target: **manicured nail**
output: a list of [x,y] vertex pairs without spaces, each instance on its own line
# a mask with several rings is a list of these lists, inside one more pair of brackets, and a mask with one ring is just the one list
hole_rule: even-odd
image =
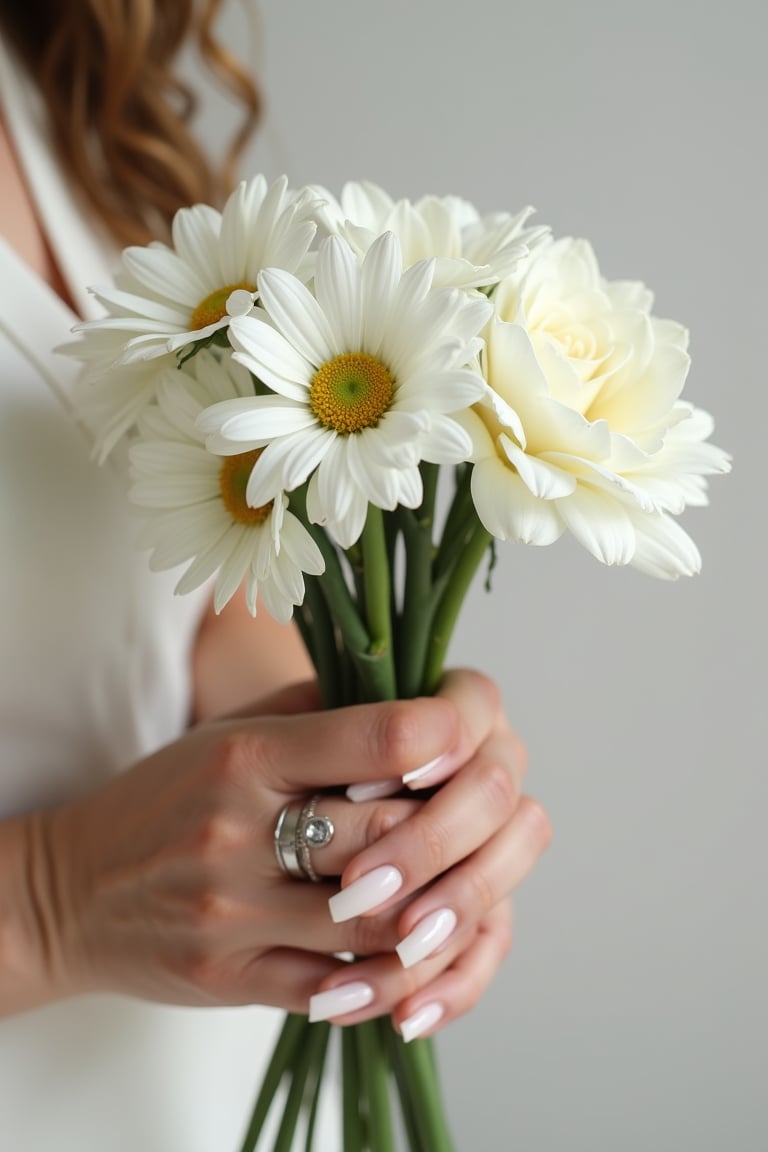
[[408,935],[397,945],[396,950],[404,967],[410,967],[431,954],[448,938],[456,927],[457,917],[451,908],[441,908],[423,918]]
[[422,1035],[435,1025],[444,1016],[444,1009],[441,1004],[434,1002],[425,1005],[401,1023],[400,1030],[403,1038],[407,1043]]
[[403,783],[409,786],[416,784],[421,787],[429,782],[429,777],[433,775],[437,775],[447,762],[448,758],[447,754],[442,754],[424,765],[403,775],[402,779]]
[[337,924],[374,909],[398,891],[403,882],[403,876],[397,868],[389,865],[383,865],[365,874],[329,899],[329,906],[332,918]]
[[402,789],[402,781],[399,777],[390,779],[352,784],[346,790],[346,797],[353,802],[360,802],[384,798],[395,794]]
[[309,1006],[309,1018],[310,1022],[326,1020],[354,1012],[369,1005],[374,1000],[374,989],[366,983],[358,981],[346,983],[316,994],[310,997]]

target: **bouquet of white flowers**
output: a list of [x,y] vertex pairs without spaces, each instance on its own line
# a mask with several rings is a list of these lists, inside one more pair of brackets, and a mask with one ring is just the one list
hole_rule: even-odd
[[[251,613],[259,601],[281,622],[295,617],[318,674],[326,707],[435,692],[454,625],[477,569],[499,539],[550,545],[567,529],[602,563],[632,566],[669,579],[699,571],[699,551],[675,518],[688,504],[706,504],[706,475],[729,470],[728,455],[710,443],[711,418],[680,398],[689,365],[685,328],[652,315],[652,295],[641,283],[603,280],[590,244],[528,225],[531,210],[482,216],[468,202],[451,196],[396,202],[374,184],[347,184],[339,201],[320,186],[296,190],[258,177],[237,187],[221,212],[203,204],[177,212],[171,243],[128,248],[114,286],[93,289],[106,310],[103,318],[79,326],[80,338],[66,349],[84,362],[78,409],[103,460],[122,442],[127,448],[132,498],[144,514],[142,541],[156,570],[185,566],[176,590],[183,594],[212,579],[217,611],[242,587]],[[380,1020],[343,1029],[342,1058],[346,1152],[385,1152],[393,1147],[390,1088],[397,1086],[411,1152],[444,1152],[452,1146],[439,1097],[430,1040],[408,1043]],[[305,1148],[310,1148],[329,1027],[288,1016],[242,1149],[253,1149],[278,1087],[288,1087],[276,1149],[290,1149],[301,1110],[306,1111]]]

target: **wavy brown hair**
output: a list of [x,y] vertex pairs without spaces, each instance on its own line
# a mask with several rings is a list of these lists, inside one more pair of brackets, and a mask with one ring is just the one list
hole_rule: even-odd
[[[119,244],[144,243],[153,237],[165,238],[172,216],[179,207],[199,202],[220,203],[233,184],[242,153],[262,110],[258,88],[237,59],[216,39],[214,28],[223,0],[0,0],[0,24],[36,80],[49,114],[55,146],[65,170]],[[233,92],[243,108],[243,119],[220,166],[213,164],[195,136],[191,121],[196,108],[196,95],[176,74],[177,54],[191,35],[207,67]]]

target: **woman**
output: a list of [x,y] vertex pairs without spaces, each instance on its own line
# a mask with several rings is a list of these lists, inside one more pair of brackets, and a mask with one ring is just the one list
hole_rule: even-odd
[[[387,1013],[407,1037],[434,1032],[471,1006],[492,977],[509,943],[507,894],[530,869],[549,838],[546,815],[520,793],[524,752],[504,720],[495,686],[476,673],[452,673],[439,698],[322,712],[300,641],[263,612],[251,621],[241,599],[216,617],[202,595],[173,598],[171,579],[148,573],[144,556],[135,552],[120,480],[94,464],[68,409],[72,368],[49,350],[63,342],[78,317],[95,315],[83,286],[109,279],[120,245],[162,234],[178,206],[215,197],[220,183],[192,142],[171,65],[193,22],[193,4],[72,0],[65,4],[0,2],[0,382],[0,590],[4,598],[0,640],[0,1114],[8,1148],[200,1151],[236,1147],[280,1017],[265,1005],[349,1023]],[[272,847],[276,822],[285,808],[295,816],[312,795],[335,827],[334,839],[307,863],[321,878],[342,876],[342,895],[335,886],[308,883],[301,867],[281,870]],[[200,34],[207,51],[256,114],[254,90],[209,39],[214,3]],[[412,797],[377,800],[379,782],[411,775]],[[335,958],[345,951],[363,957],[352,967]],[[322,791],[344,785],[355,802]]]

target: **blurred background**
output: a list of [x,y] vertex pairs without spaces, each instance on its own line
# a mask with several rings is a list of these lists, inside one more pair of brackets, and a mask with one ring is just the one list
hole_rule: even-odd
[[[222,35],[253,61],[267,100],[267,116],[244,173],[287,174],[292,184],[322,183],[338,194],[346,179],[373,179],[395,196],[455,193],[485,211],[536,207],[534,221],[591,240],[606,278],[643,280],[655,293],[655,311],[690,328],[693,363],[684,396],[716,415],[715,442],[734,454],[733,474],[712,479],[710,509],[692,509],[682,520],[704,554],[701,576],[672,584],[600,565],[567,538],[547,549],[502,545],[491,596],[479,580],[465,609],[450,661],[483,667],[500,681],[509,711],[531,750],[528,789],[545,803],[555,827],[553,846],[516,898],[516,945],[493,989],[471,1015],[442,1033],[438,1048],[458,1149],[530,1152],[767,1152],[768,934],[766,927],[768,772],[764,473],[768,444],[768,392],[762,355],[768,310],[768,247],[766,243],[766,8],[762,0],[713,5],[687,0],[543,0],[526,5],[500,0],[327,0],[323,3],[260,0],[258,46],[240,4],[225,9]],[[222,95],[212,90],[202,127],[214,142],[229,111]]]

